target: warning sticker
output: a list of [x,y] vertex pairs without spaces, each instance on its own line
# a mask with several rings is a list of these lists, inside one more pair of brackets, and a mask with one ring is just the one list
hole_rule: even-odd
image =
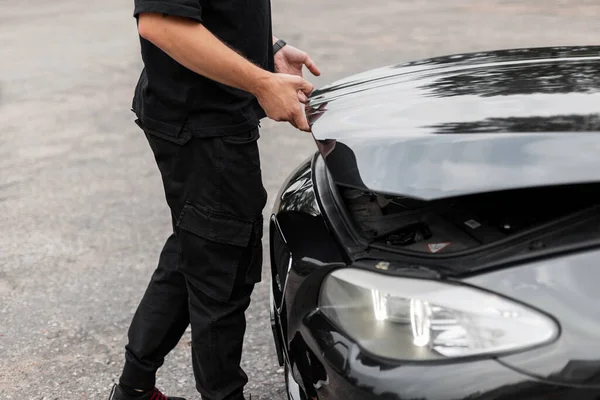
[[446,242],[444,243],[436,243],[428,244],[428,248],[431,253],[436,253],[442,250],[451,244],[451,242]]

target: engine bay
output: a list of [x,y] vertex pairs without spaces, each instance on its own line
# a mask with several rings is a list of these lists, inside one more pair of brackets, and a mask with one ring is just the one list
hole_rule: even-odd
[[383,195],[350,188],[338,188],[352,218],[369,241],[392,248],[432,254],[458,252],[497,242],[517,234],[541,228],[545,225],[581,211],[600,205],[600,185],[595,184],[532,188],[500,192],[487,193],[432,201],[424,201],[408,197]]

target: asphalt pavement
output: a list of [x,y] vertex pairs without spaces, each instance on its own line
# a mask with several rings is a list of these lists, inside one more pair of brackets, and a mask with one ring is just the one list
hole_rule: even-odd
[[[141,65],[131,0],[82,1],[78,0],[0,0],[0,399],[104,399],[121,369],[127,327],[156,262],[162,244],[170,232],[170,215],[163,198],[160,178],[145,138],[133,123],[130,99]],[[317,86],[367,69],[436,55],[514,47],[600,43],[600,3],[596,0],[405,0],[273,0],[275,34],[310,53],[324,75],[311,81]],[[276,361],[268,319],[268,259],[261,284],[256,289],[248,316],[249,321],[243,365],[250,377],[248,389],[254,399],[284,399],[283,374]],[[280,184],[290,171],[315,149],[310,136],[289,126],[265,121],[261,142],[265,184],[270,196],[265,215],[269,211]],[[161,369],[157,383],[168,392],[198,400],[191,373],[189,331]]]

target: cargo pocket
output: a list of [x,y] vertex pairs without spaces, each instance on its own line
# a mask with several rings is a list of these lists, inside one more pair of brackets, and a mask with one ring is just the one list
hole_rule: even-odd
[[231,165],[248,166],[254,167],[255,170],[260,167],[260,159],[258,143],[260,136],[259,130],[255,128],[249,131],[240,134],[223,136],[219,139],[223,142],[223,151]]
[[179,145],[183,145],[190,141],[192,137],[191,132],[185,120],[177,122],[167,123],[151,119],[143,116],[141,119],[136,119],[135,122],[145,133],[168,141]]
[[221,137],[223,141],[229,144],[235,145],[239,145],[250,144],[256,142],[260,137],[259,130],[255,128],[249,131],[238,134],[232,135],[226,135]]
[[188,202],[185,205],[177,222],[180,246],[180,270],[192,284],[201,290],[208,296],[220,302],[227,302],[230,298],[236,282],[236,276],[242,273],[246,274],[255,261],[251,249],[255,243],[251,243],[255,229],[254,222],[215,212]]

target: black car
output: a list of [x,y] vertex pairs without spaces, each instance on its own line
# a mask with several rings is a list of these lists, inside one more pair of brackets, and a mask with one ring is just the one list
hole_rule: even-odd
[[271,319],[279,361],[285,368],[290,399],[349,400],[562,399],[587,400],[600,398],[600,47],[558,47],[495,51],[441,57],[369,71],[318,90],[311,97],[306,110],[319,151],[294,171],[279,192],[270,223],[272,280]]

